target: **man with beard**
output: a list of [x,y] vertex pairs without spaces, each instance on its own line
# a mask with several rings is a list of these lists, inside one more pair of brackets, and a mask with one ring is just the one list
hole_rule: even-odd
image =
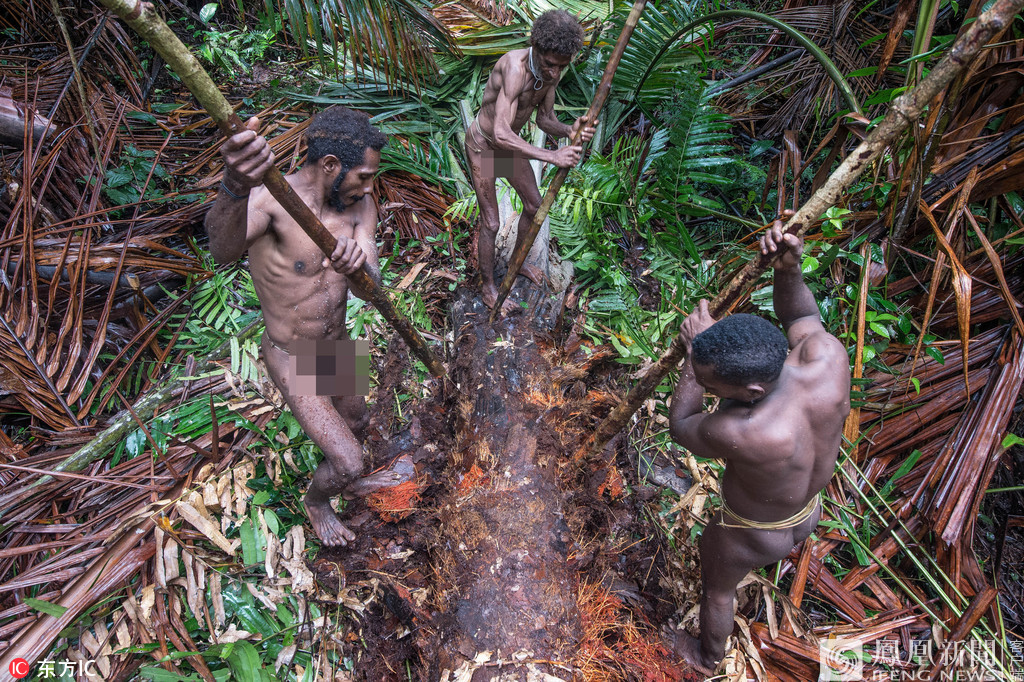
[[[555,91],[563,71],[583,45],[583,30],[576,18],[565,10],[550,10],[539,16],[532,26],[530,48],[509,51],[498,60],[487,81],[479,114],[469,127],[466,137],[466,152],[481,213],[478,252],[483,301],[489,308],[494,306],[498,293],[494,277],[495,241],[499,225],[498,203],[495,184],[497,176],[507,178],[522,201],[522,212],[519,218],[516,249],[518,249],[541,203],[541,197],[530,161],[534,159],[564,168],[575,166],[581,158],[582,146],[565,146],[553,151],[533,146],[520,137],[520,131],[536,110],[537,127],[555,138],[572,137],[582,126],[581,141],[586,142],[594,136],[595,128],[581,117],[571,127],[559,121],[554,113]],[[525,263],[521,272],[539,285],[544,275],[535,267]],[[511,311],[512,303],[504,301],[505,312]]]
[[373,127],[365,114],[336,106],[314,116],[306,132],[307,160],[300,170],[285,177],[295,192],[339,241],[328,259],[261,183],[275,158],[265,138],[257,134],[259,120],[251,118],[246,130],[230,137],[221,147],[226,169],[215,202],[206,219],[211,254],[217,263],[234,262],[248,250],[250,269],[266,322],[261,348],[268,371],[303,430],[325,454],[314,475],[304,500],[313,529],[324,545],[343,546],[356,538],[331,508],[331,497],[341,494],[350,499],[399,482],[413,472],[385,471],[362,478],[364,432],[369,419],[364,398],[356,389],[355,354],[347,333],[346,316],[348,292],[365,299],[365,295],[347,277],[365,265],[374,281],[381,282],[376,243],[377,207],[370,193],[387,137]]

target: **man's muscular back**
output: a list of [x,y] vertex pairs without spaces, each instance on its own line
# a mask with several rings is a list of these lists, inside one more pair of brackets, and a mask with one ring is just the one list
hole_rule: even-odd
[[756,521],[772,521],[788,517],[799,510],[826,485],[833,473],[841,442],[842,425],[849,411],[849,375],[847,354],[840,342],[825,331],[819,320],[807,321],[816,326],[793,346],[774,390],[754,405],[736,404],[724,405],[707,417],[702,425],[704,439],[711,451],[698,454],[722,458],[727,461],[721,492],[729,505],[737,514]]

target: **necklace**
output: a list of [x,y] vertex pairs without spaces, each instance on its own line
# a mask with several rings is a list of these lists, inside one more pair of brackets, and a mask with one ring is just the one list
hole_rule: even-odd
[[541,90],[544,83],[541,75],[539,75],[533,61],[533,49],[531,45],[528,54],[528,67],[535,81],[533,88],[535,92]]

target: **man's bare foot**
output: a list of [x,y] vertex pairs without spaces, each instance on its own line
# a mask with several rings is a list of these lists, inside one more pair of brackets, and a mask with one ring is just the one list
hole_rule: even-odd
[[[498,292],[497,287],[493,285],[489,287],[485,285],[482,290],[482,298],[486,307],[493,310],[496,300],[497,302]],[[502,305],[502,314],[509,314],[514,311],[515,307],[513,303],[507,297]]]
[[415,467],[411,455],[403,455],[395,460],[388,468],[357,479],[347,486],[342,495],[344,499],[351,500],[360,497],[364,497],[378,490],[392,487],[413,479],[415,475]]
[[666,627],[662,631],[674,652],[696,671],[706,676],[711,677],[717,664],[708,665],[702,658],[700,648],[700,641],[684,630],[672,630]]
[[524,263],[520,270],[520,274],[526,277],[539,286],[545,285],[547,283],[548,279],[541,269],[528,263]]
[[356,538],[355,534],[342,524],[336,513],[331,506],[328,499],[324,504],[310,503],[307,496],[304,505],[315,533],[325,546],[336,546],[343,547]]

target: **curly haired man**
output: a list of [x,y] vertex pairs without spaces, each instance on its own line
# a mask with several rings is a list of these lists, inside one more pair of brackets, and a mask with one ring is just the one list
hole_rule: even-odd
[[[539,16],[533,24],[530,48],[509,51],[498,60],[488,79],[479,113],[466,134],[466,150],[481,213],[478,253],[484,302],[492,308],[497,298],[494,271],[495,241],[499,225],[498,206],[495,183],[497,177],[507,177],[524,206],[518,224],[517,249],[542,200],[529,160],[534,159],[564,168],[575,166],[581,158],[582,148],[576,145],[562,147],[554,151],[536,147],[522,139],[520,131],[536,110],[536,125],[554,138],[571,137],[582,127],[581,139],[584,143],[593,137],[594,128],[581,117],[570,126],[560,122],[554,114],[555,91],[563,71],[583,45],[583,30],[576,18],[565,10],[550,10]],[[523,274],[540,284],[544,275],[533,266],[523,265]],[[504,305],[507,312],[512,304],[507,300]]]
[[357,372],[353,366],[338,369],[356,355],[345,356],[347,299],[350,288],[359,298],[366,296],[346,277],[366,265],[373,279],[380,282],[376,241],[377,207],[370,193],[387,137],[371,125],[366,114],[335,106],[316,115],[307,127],[307,162],[295,173],[285,176],[293,190],[319,218],[339,243],[328,259],[263,185],[262,178],[275,159],[266,139],[257,134],[258,119],[249,119],[246,130],[229,137],[220,149],[226,166],[215,204],[206,217],[211,253],[218,264],[234,262],[248,250],[250,270],[266,323],[261,349],[267,369],[301,427],[325,455],[315,472],[304,501],[313,529],[324,545],[343,546],[356,537],[331,508],[331,498],[342,493],[348,500],[397,483],[412,473],[387,470],[363,477],[363,433],[369,421],[365,399],[354,385],[345,385]]
[[[813,294],[803,281],[801,269],[803,239],[784,233],[780,220],[761,238],[762,254],[779,254],[774,269],[773,305],[786,335],[765,319],[739,313],[715,322],[705,300],[683,322],[680,333],[689,358],[681,370],[670,408],[670,431],[674,440],[699,456],[726,461],[721,487],[722,507],[702,533],[700,551],[703,588],[699,616],[699,639],[684,632],[674,633],[675,651],[708,676],[725,654],[725,644],[733,629],[737,585],[749,571],[777,562],[814,531],[820,516],[820,493],[834,473],[845,420],[850,410],[850,373],[846,348],[823,327]],[[703,412],[705,390],[722,399],[716,412]]]

